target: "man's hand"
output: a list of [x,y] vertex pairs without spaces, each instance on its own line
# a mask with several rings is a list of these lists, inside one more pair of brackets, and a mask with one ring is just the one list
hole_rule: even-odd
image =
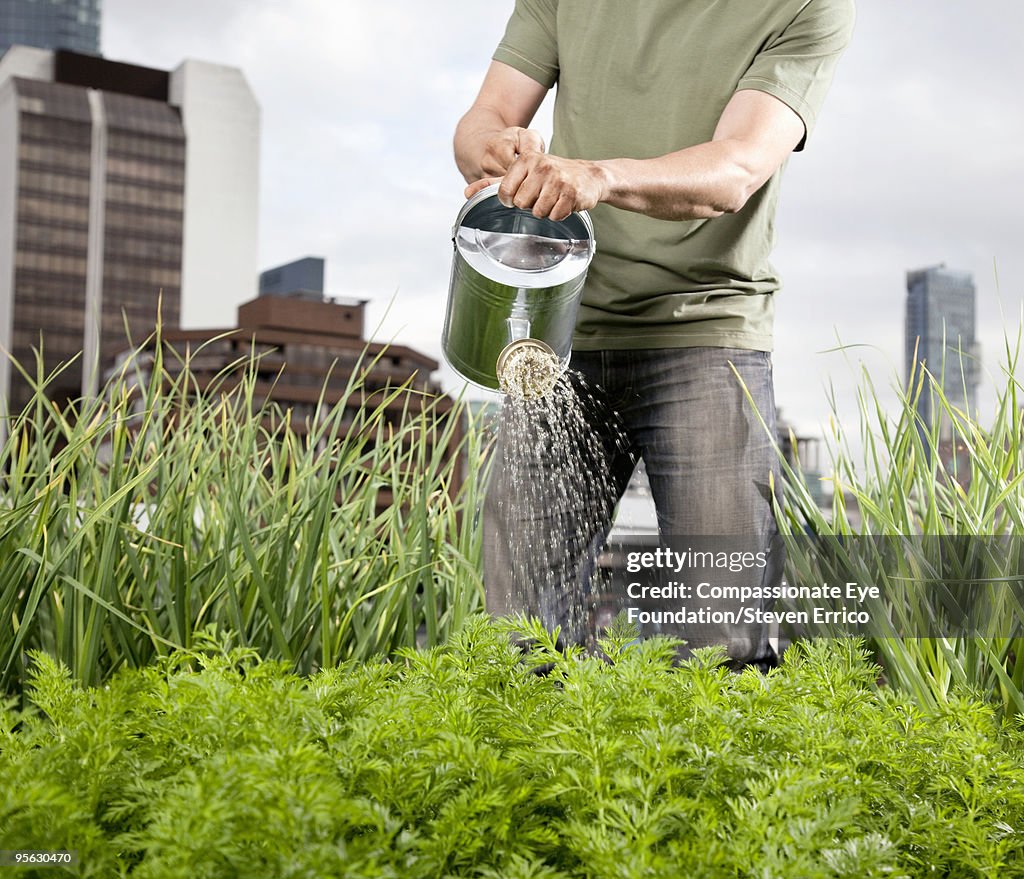
[[518,155],[527,152],[544,152],[544,140],[538,132],[528,127],[547,92],[546,88],[517,70],[499,62],[492,62],[477,98],[457,126],[454,141],[456,163],[467,183],[472,184],[486,177],[490,181],[505,174]]
[[536,130],[514,126],[500,131],[486,141],[480,161],[482,171],[489,177],[499,177],[505,174],[519,155],[528,152],[545,152],[544,138]]
[[596,163],[566,159],[547,155],[542,135],[528,127],[547,93],[547,88],[514,68],[499,62],[492,62],[476,100],[457,126],[454,141],[456,162],[468,185],[465,190],[466,199],[496,182],[500,182],[499,199],[507,207],[515,206],[532,212],[537,216],[561,220],[574,211],[592,208],[606,193],[606,176]]
[[590,210],[606,197],[607,177],[599,163],[564,158],[546,154],[541,151],[532,150],[520,152],[502,177],[488,177],[470,184],[464,192],[467,198],[495,182],[499,182],[498,199],[503,205],[530,211],[539,218],[549,218],[556,221],[564,219],[575,211]]

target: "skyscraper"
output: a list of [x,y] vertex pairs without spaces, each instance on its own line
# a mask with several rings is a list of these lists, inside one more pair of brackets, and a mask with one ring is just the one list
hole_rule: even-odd
[[[125,345],[125,326],[138,343],[153,332],[160,300],[164,325],[175,328],[188,304],[226,298],[228,305],[252,293],[256,277],[259,109],[239,70],[188,60],[171,72],[108,61],[94,56],[16,46],[0,58],[0,346],[29,367],[42,334],[47,372],[84,352],[50,389],[55,396],[72,397],[95,392],[103,368]],[[29,389],[0,351],[0,411],[18,412],[29,397]]]
[[17,44],[47,49],[65,49],[96,55],[100,53],[100,0],[0,0],[0,56],[11,46]]
[[259,294],[310,298],[318,301],[324,298],[324,282],[325,260],[320,257],[306,257],[262,271],[259,278]]
[[[974,412],[976,405],[980,352],[975,337],[975,287],[970,273],[948,269],[942,265],[907,272],[907,292],[905,333],[905,363],[908,384],[912,376],[920,378],[920,364],[941,383],[948,402],[960,410]],[[933,415],[931,395],[926,384],[918,400],[918,412],[925,426],[931,424]]]

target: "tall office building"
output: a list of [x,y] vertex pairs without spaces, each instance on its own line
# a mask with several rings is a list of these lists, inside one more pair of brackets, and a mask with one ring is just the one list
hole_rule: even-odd
[[[920,377],[920,364],[942,384],[943,390],[950,404],[964,411],[975,411],[980,367],[980,351],[975,334],[975,287],[970,273],[948,269],[943,265],[908,272],[905,332],[905,363],[908,384],[912,376]],[[925,425],[932,424],[932,397],[926,385],[919,398],[918,411]]]
[[[95,393],[102,370],[125,345],[125,327],[137,343],[153,333],[160,301],[164,326],[175,327],[188,307],[222,299],[228,308],[252,292],[256,277],[259,109],[239,70],[189,60],[170,72],[114,62],[82,54],[14,46],[0,60],[0,345],[20,362],[31,366],[42,335],[46,372],[82,353],[51,387],[51,395],[64,398]],[[0,351],[0,411],[18,412],[29,398],[30,390]]]
[[304,298],[320,301],[324,298],[324,285],[325,259],[320,257],[306,257],[265,270],[259,275],[259,294]]
[[96,55],[100,53],[100,0],[0,0],[0,55],[14,44],[49,49],[65,49]]

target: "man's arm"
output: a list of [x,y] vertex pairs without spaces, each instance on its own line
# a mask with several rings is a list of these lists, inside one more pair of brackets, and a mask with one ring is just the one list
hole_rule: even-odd
[[804,136],[804,125],[797,113],[780,100],[764,92],[753,90],[740,90],[733,95],[720,117],[711,141],[656,158],[645,160],[616,159],[597,163],[603,185],[597,199],[624,209],[663,219],[682,219],[709,218],[739,211],[747,201],[779,168]]
[[573,211],[590,209],[600,202],[660,219],[679,220],[710,218],[737,211],[772,176],[802,139],[805,125],[795,111],[775,97],[757,90],[736,91],[723,111],[711,141],[654,158],[644,159],[577,160],[548,155],[537,149],[520,149],[503,174],[485,173],[465,190],[467,197],[500,177],[499,198],[504,204],[530,210],[536,215],[562,219]]
[[476,99],[456,128],[454,143],[456,164],[468,184],[504,175],[517,156],[529,152],[544,153],[545,146],[541,135],[528,127],[547,92],[547,88],[514,68],[500,62],[492,62]]

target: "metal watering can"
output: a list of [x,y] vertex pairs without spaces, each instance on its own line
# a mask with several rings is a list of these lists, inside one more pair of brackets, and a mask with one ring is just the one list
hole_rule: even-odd
[[453,229],[454,256],[441,346],[447,362],[464,378],[487,389],[501,390],[503,373],[515,359],[531,349],[557,359],[559,369],[532,394],[538,396],[548,392],[568,365],[576,317],[586,273],[595,251],[592,221],[586,212],[574,213],[564,220],[539,219],[527,211],[503,206],[497,198],[498,184],[492,184],[469,199],[460,212]]

